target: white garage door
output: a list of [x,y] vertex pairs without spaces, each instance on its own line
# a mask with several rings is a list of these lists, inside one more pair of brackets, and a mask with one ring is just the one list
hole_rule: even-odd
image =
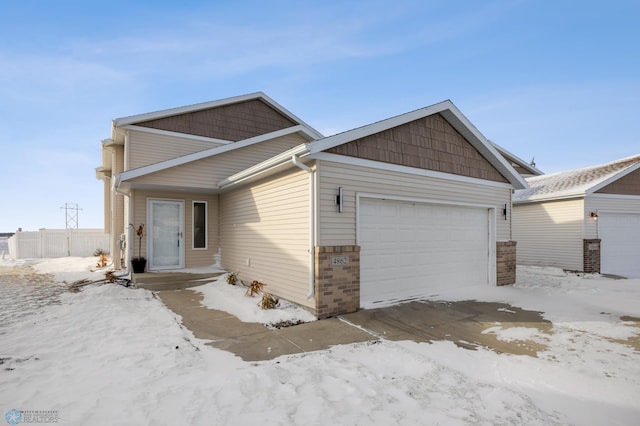
[[612,274],[636,278],[640,277],[640,214],[618,213],[610,213],[604,212],[599,214],[598,223],[598,233],[601,240],[601,273],[606,274]]
[[488,283],[489,247],[489,209],[370,199],[363,198],[360,202],[359,219],[359,241],[361,248],[361,306],[370,307],[378,303],[407,299],[418,296],[432,295],[449,289]]

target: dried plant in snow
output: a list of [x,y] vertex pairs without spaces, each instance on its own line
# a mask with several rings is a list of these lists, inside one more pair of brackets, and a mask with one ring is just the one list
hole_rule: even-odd
[[238,272],[231,272],[227,274],[226,278],[226,282],[231,285],[236,285],[238,281]]
[[259,294],[262,290],[262,288],[266,285],[256,280],[254,280],[250,285],[246,292],[245,291],[245,296],[252,297]]
[[110,270],[112,271],[107,271],[105,274],[105,280],[110,283],[114,283],[118,278],[114,273],[114,271]]
[[107,266],[109,252],[101,248],[99,248],[95,250],[93,255],[98,257],[99,258],[98,262],[96,266],[99,268],[102,268]]
[[270,294],[268,293],[263,293],[263,295],[258,305],[263,310],[276,308],[279,302],[279,300]]

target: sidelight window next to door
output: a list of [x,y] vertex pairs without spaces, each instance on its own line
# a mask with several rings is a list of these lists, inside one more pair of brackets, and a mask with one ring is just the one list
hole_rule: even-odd
[[203,201],[193,201],[193,231],[192,233],[193,237],[193,249],[207,249],[207,203]]

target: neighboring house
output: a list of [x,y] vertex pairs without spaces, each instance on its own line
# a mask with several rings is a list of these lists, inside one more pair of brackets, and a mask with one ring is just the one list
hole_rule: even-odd
[[601,165],[536,177],[526,178],[530,188],[516,191],[513,198],[513,237],[518,243],[518,264],[553,266],[570,270],[611,274],[629,277],[640,277],[640,170],[640,155]]
[[149,271],[212,265],[217,254],[224,269],[239,272],[241,280],[260,280],[275,295],[306,307],[321,318],[353,311],[380,301],[398,300],[474,284],[499,285],[515,282],[515,243],[511,236],[511,191],[527,187],[523,178],[449,100],[444,102],[326,138],[262,93],[114,120],[111,138],[103,142],[103,163],[96,173],[105,180],[105,223],[112,236],[112,253],[117,253],[121,233],[128,242],[123,259],[138,255],[131,225],[147,224],[140,254],[147,257]]

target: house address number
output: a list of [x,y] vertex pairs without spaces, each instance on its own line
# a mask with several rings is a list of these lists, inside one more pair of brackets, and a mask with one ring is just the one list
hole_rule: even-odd
[[332,266],[348,266],[349,264],[349,257],[347,256],[332,256],[331,258],[331,262]]

